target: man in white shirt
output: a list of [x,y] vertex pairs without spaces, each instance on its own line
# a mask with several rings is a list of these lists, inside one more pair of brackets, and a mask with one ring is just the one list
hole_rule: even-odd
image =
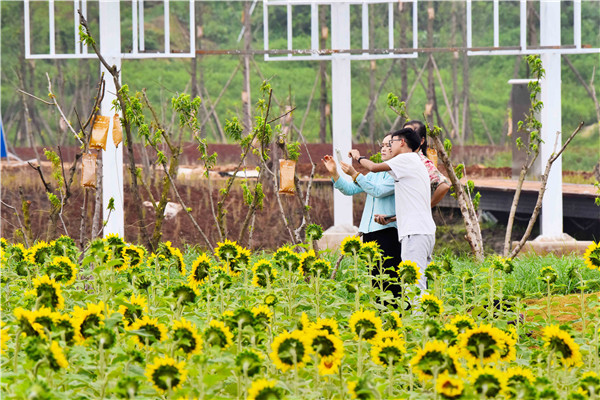
[[392,133],[391,148],[394,157],[382,163],[375,163],[365,157],[360,156],[359,150],[354,149],[350,151],[350,156],[365,168],[372,172],[388,171],[395,181],[395,206],[397,219],[399,240],[402,248],[401,253],[402,260],[409,260],[415,262],[421,271],[421,277],[417,285],[424,294],[427,290],[427,280],[424,273],[431,260],[435,239],[435,233],[436,227],[432,217],[431,208],[431,192],[428,172],[416,151],[420,144],[420,136],[408,127]]

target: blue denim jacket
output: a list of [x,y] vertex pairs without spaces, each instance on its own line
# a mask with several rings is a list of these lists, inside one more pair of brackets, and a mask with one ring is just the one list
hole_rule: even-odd
[[367,193],[366,199],[359,229],[359,232],[368,233],[392,227],[397,227],[397,222],[392,222],[386,225],[377,224],[373,219],[375,214],[388,215],[395,215],[394,180],[388,172],[371,172],[365,175],[359,175],[355,183],[341,177],[334,183],[334,187],[344,194],[350,196],[363,192]]

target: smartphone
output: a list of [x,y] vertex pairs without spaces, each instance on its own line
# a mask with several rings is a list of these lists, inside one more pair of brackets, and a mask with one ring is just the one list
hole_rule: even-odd
[[342,156],[340,150],[336,148],[335,151],[336,152],[337,160],[338,162],[342,162],[343,160],[342,161]]
[[390,222],[392,218],[393,218],[397,215],[388,215],[384,217],[384,219],[386,222]]

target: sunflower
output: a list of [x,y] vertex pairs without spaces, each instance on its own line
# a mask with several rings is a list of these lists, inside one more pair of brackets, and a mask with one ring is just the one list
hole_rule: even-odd
[[188,282],[192,285],[201,285],[205,283],[208,279],[211,266],[211,261],[209,257],[204,253],[196,258],[192,264],[190,270],[190,274],[188,278]]
[[53,248],[53,253],[58,256],[63,256],[68,257],[73,263],[76,259],[78,250],[77,246],[74,240],[70,237],[65,235],[61,235],[58,239],[55,240],[51,243]]
[[116,342],[116,336],[113,330],[106,327],[101,327],[96,329],[92,337],[92,341],[97,348],[109,349],[113,347]]
[[288,332],[286,331],[274,338],[272,345],[272,350],[270,356],[275,366],[283,372],[285,372],[295,366],[298,368],[302,368],[310,359],[310,355],[312,352],[311,344],[308,336],[302,331],[298,331]]
[[48,356],[49,365],[52,370],[57,371],[62,368],[64,369],[68,368],[69,364],[66,358],[62,349],[56,341],[52,341],[49,351]]
[[210,320],[209,327],[205,329],[204,334],[204,341],[209,345],[214,345],[219,346],[222,350],[232,345],[233,335],[230,330],[223,322],[215,320]]
[[356,340],[360,339],[368,341],[373,341],[382,329],[382,322],[380,318],[375,315],[374,311],[370,310],[366,311],[360,310],[353,313],[349,321],[350,330],[356,335],[354,339]]
[[41,266],[43,265],[52,258],[52,246],[48,243],[43,240],[38,242],[32,247],[28,249],[27,254],[28,259],[33,263]]
[[[18,243],[13,245],[9,245],[2,249],[2,258],[10,261],[17,262],[27,261],[30,263],[32,263],[30,258],[28,256],[29,253],[21,243]],[[4,262],[3,265],[7,265]]]
[[285,245],[276,250],[274,254],[273,255],[273,260],[282,268],[287,269],[288,266],[285,262],[287,256],[295,254],[292,248],[287,245]]
[[147,303],[146,298],[141,295],[131,295],[129,299],[126,303],[119,306],[118,312],[123,316],[122,320],[125,327],[126,328],[132,323],[143,316],[143,314],[148,312]]
[[177,300],[177,304],[181,305],[192,304],[196,302],[197,298],[200,294],[199,290],[198,290],[197,286],[190,284],[180,284],[171,289],[172,296]]
[[583,256],[584,261],[587,268],[592,269],[600,270],[600,243],[592,242],[588,247],[585,252]]
[[556,271],[550,266],[547,266],[540,269],[540,272],[539,279],[546,283],[551,285],[551,284],[555,283],[558,277],[558,275]]
[[324,356],[326,357],[321,357],[318,366],[318,370],[320,375],[324,376],[329,375],[333,375],[337,374],[339,370],[339,366],[341,365],[341,358],[337,358],[333,356]]
[[317,259],[317,255],[315,253],[312,249],[307,252],[304,253],[300,256],[300,260],[298,268],[301,274],[305,274],[306,271],[310,271],[312,268],[312,266]]
[[104,326],[104,304],[102,301],[97,304],[88,304],[86,309],[76,306],[73,309],[73,316],[72,320],[75,327],[75,340],[80,343],[84,341],[92,334],[91,330],[99,327]]
[[[5,350],[7,349],[7,343],[10,339],[9,330],[9,328],[3,328],[5,329],[0,329],[0,354],[5,354]],[[4,322],[2,322],[0,326],[4,326]]]
[[359,237],[355,236],[348,236],[341,242],[340,249],[343,255],[350,256],[354,256],[360,253],[361,247],[361,242]]
[[458,340],[462,355],[469,363],[474,364],[481,362],[485,364],[496,361],[501,357],[501,351],[505,344],[504,343],[505,334],[501,330],[490,325],[482,325],[478,327],[470,329],[459,335]]
[[480,398],[494,398],[506,392],[507,388],[506,374],[495,368],[488,366],[471,371],[471,382],[476,391],[480,396]]
[[458,352],[454,346],[448,347],[446,343],[436,340],[425,343],[424,347],[418,350],[415,356],[411,359],[410,364],[413,370],[421,379],[426,380],[433,378],[436,371],[439,375],[445,372],[462,376],[464,372],[458,360]]
[[419,268],[415,262],[408,260],[401,262],[397,267],[398,279],[401,280],[406,284],[413,284],[417,282],[421,277],[421,273]]
[[[186,269],[185,264],[181,250],[177,248],[170,247],[171,253],[171,258],[172,260],[175,264],[178,270],[182,276],[185,276],[187,273]],[[169,243],[171,242],[166,242]]]
[[362,243],[360,251],[360,257],[368,263],[371,263],[379,257],[380,257],[381,253],[380,247],[376,241],[371,241]]
[[236,367],[243,373],[241,374],[248,377],[252,377],[261,371],[262,365],[263,355],[257,351],[253,349],[245,349],[236,355],[235,360]]
[[64,308],[64,299],[62,295],[61,285],[55,279],[51,279],[46,275],[32,279],[35,293],[40,305],[55,309],[60,309]]
[[333,335],[338,336],[340,335],[338,327],[337,321],[331,318],[319,318],[316,323],[311,327],[316,330],[324,330]]
[[263,305],[260,305],[253,307],[251,311],[254,315],[255,318],[255,322],[261,325],[266,325],[270,324],[273,317],[273,312],[267,306]]
[[557,354],[564,365],[568,367],[573,366],[578,366],[582,364],[582,357],[579,349],[579,345],[575,343],[572,337],[566,332],[562,330],[556,325],[552,325],[544,327],[543,332],[544,348],[547,348],[551,352]]
[[443,271],[442,267],[437,263],[433,262],[431,262],[427,267],[425,271],[425,276],[429,279],[436,281],[435,280],[442,275]]
[[60,314],[56,312],[51,311],[48,307],[41,307],[40,309],[32,311],[30,315],[34,323],[38,323],[43,327],[45,331],[52,331],[55,325],[57,320],[60,318]]
[[457,329],[459,333],[464,333],[466,330],[474,328],[476,325],[475,321],[470,316],[464,315],[456,315],[450,322],[450,324],[454,325]]
[[233,313],[226,323],[230,322],[229,328],[233,331],[238,329],[243,330],[247,326],[255,326],[256,322],[256,318],[254,313],[250,309],[243,307],[238,307]]
[[253,254],[249,250],[241,246],[236,245],[238,250],[238,255],[236,258],[229,260],[229,267],[233,275],[237,276],[245,270],[250,264],[250,258]]
[[46,274],[55,279],[66,286],[70,285],[74,283],[76,279],[77,271],[76,265],[67,257],[63,256],[53,257],[52,262],[51,262],[45,266],[44,271]]
[[75,327],[75,340],[80,343],[86,340],[91,334],[91,330],[95,329],[104,325],[104,321],[105,317],[104,312],[105,307],[103,302],[99,302],[98,304],[88,304],[86,309],[76,306],[74,307],[72,320]]
[[406,351],[404,344],[404,342],[396,331],[389,331],[389,333],[383,333],[378,336],[371,350],[371,356],[375,364],[383,366],[394,365],[398,363],[403,357]]
[[310,343],[315,353],[320,357],[332,357],[341,360],[344,354],[344,350],[343,343],[340,338],[332,334],[325,330],[317,330],[314,326],[307,331],[303,331],[309,336]]
[[132,268],[140,267],[143,263],[146,252],[145,248],[143,246],[139,246],[131,244],[123,248],[121,253],[123,258],[125,261],[125,269]]
[[145,371],[145,375],[152,384],[155,389],[160,392],[164,392],[176,389],[186,380],[187,374],[187,370],[185,370],[185,362],[183,361],[177,363],[175,359],[166,356],[162,358],[155,357],[152,364],[148,365]]
[[423,312],[428,315],[433,317],[441,315],[443,313],[444,309],[442,301],[437,298],[435,295],[426,294],[421,297],[421,307]]
[[260,287],[265,288],[273,282],[273,278],[277,276],[277,270],[273,268],[270,261],[262,259],[253,264],[252,269],[253,274],[252,285],[256,287]]
[[35,322],[34,315],[32,311],[18,307],[13,310],[13,313],[19,325],[20,330],[27,336],[39,336],[43,338],[47,338],[44,328],[41,324]]
[[269,294],[265,296],[264,301],[264,302],[267,306],[272,307],[276,305],[278,301],[278,299],[276,295],[274,294]]
[[309,319],[306,313],[302,312],[300,319],[297,324],[298,329],[302,331],[307,331],[311,328],[313,324]]
[[253,382],[248,390],[247,400],[275,400],[282,399],[283,395],[282,390],[276,387],[278,381],[272,380],[263,379],[259,379]]
[[174,321],[172,326],[173,340],[175,344],[175,349],[181,349],[188,357],[188,358],[194,354],[199,354],[202,347],[202,339],[198,334],[196,325],[189,321],[183,318],[179,321]]
[[582,375],[579,381],[579,389],[587,396],[591,398],[597,397],[600,392],[600,378],[596,372],[592,371],[588,371]]
[[365,400],[379,397],[377,389],[372,386],[366,377],[360,377],[358,380],[348,381],[347,385],[350,395],[351,399],[356,399]]
[[305,231],[305,236],[307,241],[316,240],[318,240],[322,238],[323,234],[323,229],[320,225],[312,223],[307,225]]
[[462,394],[464,390],[464,384],[462,380],[458,378],[453,378],[446,372],[438,377],[436,384],[436,389],[437,393],[441,395],[445,399],[454,399],[459,398]]
[[490,264],[490,268],[492,268],[496,270],[503,271],[508,274],[512,273],[514,269],[514,264],[513,264],[511,259],[510,258],[506,258],[496,255],[491,259]]
[[236,243],[226,239],[223,243],[219,242],[217,243],[217,247],[215,250],[215,256],[217,256],[220,261],[224,262],[228,262],[238,257],[239,255],[239,249]]
[[[116,233],[111,233],[103,239],[106,249],[108,252],[108,260],[122,260],[122,249],[126,247],[127,245],[123,238],[122,238]],[[120,263],[116,265],[121,265]]]
[[313,262],[308,271],[304,271],[302,268],[300,271],[302,274],[306,274],[314,276],[325,277],[323,276],[328,276],[331,269],[331,265],[329,261],[321,259],[318,259]]
[[148,266],[160,269],[166,269],[169,264],[169,260],[165,255],[161,254],[159,254],[151,253],[147,260],[147,264]]
[[455,325],[449,324],[445,324],[444,327],[439,329],[436,335],[437,339],[441,340],[451,346],[455,344],[457,341],[458,334],[458,330]]
[[507,394],[512,398],[535,398],[535,378],[531,370],[518,366],[516,367],[511,367],[506,370]]
[[516,344],[517,342],[516,331],[508,331],[510,332],[501,331],[503,341],[503,345],[500,352],[500,360],[507,362],[514,361],[516,358]]
[[[138,319],[129,326],[128,329],[132,334],[133,339],[140,347],[149,346],[157,342],[161,342],[167,339],[167,329],[165,325],[161,323],[159,323],[157,318],[151,318],[145,315],[142,318]],[[140,335],[141,332],[145,335]]]
[[294,252],[289,252],[291,253],[287,254],[281,263],[282,264],[282,268],[287,270],[290,271],[294,271],[299,269],[302,261],[302,259],[300,255]]

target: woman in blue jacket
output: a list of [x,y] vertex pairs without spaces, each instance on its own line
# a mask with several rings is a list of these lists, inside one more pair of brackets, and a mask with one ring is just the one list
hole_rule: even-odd
[[[358,233],[362,234],[363,242],[376,241],[382,251],[382,257],[389,257],[383,264],[384,271],[391,277],[397,277],[396,268],[401,261],[401,248],[398,239],[397,225],[395,220],[385,225],[375,221],[375,215],[382,216],[395,216],[394,180],[388,172],[370,172],[365,175],[358,173],[351,164],[340,162],[341,169],[350,176],[351,180],[339,176],[335,160],[330,155],[326,155],[322,161],[329,172],[334,183],[334,188],[349,196],[364,192],[367,194],[364,208]],[[380,146],[381,156],[384,161],[392,158],[391,145],[392,135],[387,135]],[[384,289],[391,292],[399,302],[401,293],[399,284],[390,284]],[[371,273],[375,276],[379,274],[379,269],[376,265]]]

